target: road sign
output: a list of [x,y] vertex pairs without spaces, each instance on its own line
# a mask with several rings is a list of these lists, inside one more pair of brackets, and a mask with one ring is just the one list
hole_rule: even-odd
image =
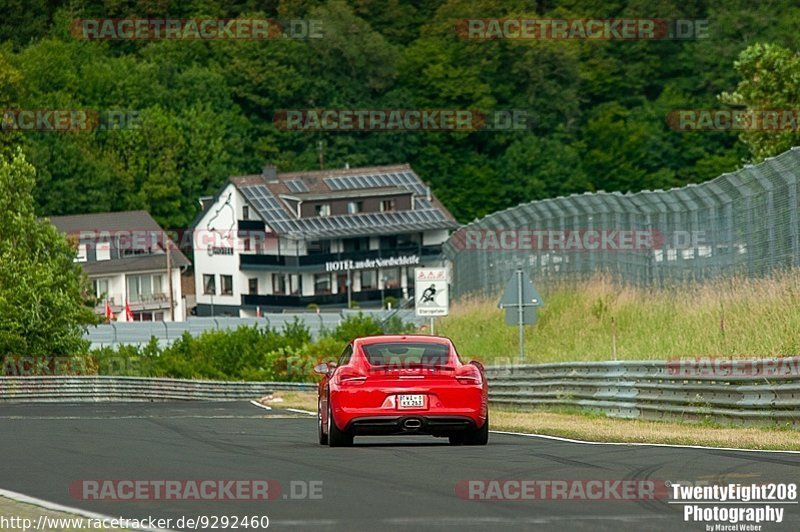
[[506,324],[511,325],[517,325],[519,322],[519,312],[520,300],[522,303],[522,322],[525,324],[535,324],[537,320],[536,308],[543,305],[542,299],[535,288],[527,273],[521,270],[517,270],[508,283],[497,307],[506,309]]
[[519,331],[519,356],[520,362],[524,361],[524,324],[535,324],[537,320],[536,313],[536,308],[543,305],[542,299],[536,290],[527,273],[519,268],[510,279],[499,302],[498,307],[506,310],[505,322],[509,325],[518,325]]
[[449,296],[447,268],[415,268],[415,307],[417,316],[444,316],[448,314],[449,310]]

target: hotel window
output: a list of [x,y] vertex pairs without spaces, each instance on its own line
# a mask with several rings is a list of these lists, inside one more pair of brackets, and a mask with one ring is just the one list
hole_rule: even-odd
[[96,261],[103,261],[110,260],[110,243],[108,242],[97,243],[96,250]]
[[361,290],[376,289],[377,287],[377,270],[364,270],[360,272],[361,286]]
[[151,301],[153,293],[152,288],[152,280],[150,275],[131,275],[127,277],[128,298],[130,302],[142,302]]
[[384,280],[384,288],[391,289],[400,288],[401,284],[401,277],[400,268],[389,268],[382,271],[382,277]]
[[220,275],[221,287],[221,295],[233,295],[233,279],[231,275]]
[[328,216],[331,214],[330,204],[320,204],[315,206],[315,211],[316,215],[321,217]]
[[249,207],[248,205],[244,205],[242,208],[242,219],[245,220],[249,220]]
[[249,294],[255,295],[258,294],[258,279],[256,278],[250,278],[248,281],[248,288]]
[[203,277],[204,295],[216,295],[216,291],[215,274],[204,274]]
[[315,295],[326,294],[331,294],[331,275],[327,273],[323,274],[314,274],[314,283]]
[[87,245],[85,244],[79,244],[78,246],[76,259],[73,259],[77,262],[86,262],[87,260]]
[[395,235],[391,235],[389,236],[380,236],[379,243],[379,249],[384,250],[393,250],[398,248],[398,237]]
[[331,240],[313,240],[308,242],[307,247],[307,254],[331,254]]
[[359,213],[363,211],[363,201],[350,201],[348,203],[347,210],[348,214],[354,214]]
[[163,279],[162,275],[152,275],[152,290],[153,294],[166,296],[165,290],[163,288]]
[[281,295],[286,294],[286,285],[285,278],[283,274],[272,274],[273,294]]
[[391,199],[386,199],[388,200],[382,200],[380,204],[380,209],[382,212],[389,211],[394,211],[395,209],[395,200]]
[[342,248],[345,253],[357,251],[368,250],[369,248],[369,238],[346,238],[342,240]]
[[92,282],[95,295],[98,298],[104,299],[109,297],[109,279],[94,279]]

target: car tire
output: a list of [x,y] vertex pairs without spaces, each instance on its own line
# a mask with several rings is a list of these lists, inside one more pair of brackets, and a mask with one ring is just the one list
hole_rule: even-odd
[[476,430],[464,434],[463,439],[463,443],[466,445],[487,445],[489,437],[489,420],[488,415],[482,427]]
[[332,413],[330,398],[328,401],[328,445],[331,447],[348,447],[352,446],[354,438],[352,433],[339,430],[333,418]]
[[318,436],[320,445],[328,445],[328,435],[324,433],[323,429],[321,401],[318,399],[318,411],[317,415],[318,419]]

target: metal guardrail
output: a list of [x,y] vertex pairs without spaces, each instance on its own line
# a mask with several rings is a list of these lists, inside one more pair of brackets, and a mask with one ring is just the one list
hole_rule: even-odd
[[[601,412],[611,417],[666,420],[713,421],[741,424],[781,424],[800,427],[800,356],[777,359],[739,360],[689,360],[570,363],[487,367],[491,404],[523,408],[551,405],[583,408]],[[72,402],[254,399],[278,390],[314,391],[316,385],[311,383],[210,381],[152,378],[95,376],[44,376],[40,377],[0,377],[0,402]]]
[[547,405],[575,407],[603,412],[606,416],[643,419],[709,421],[743,424],[776,423],[800,426],[800,356],[776,359],[732,360],[712,359],[653,361],[631,361],[502,366],[486,367],[490,383],[490,403],[527,409]]
[[98,376],[52,376],[36,377],[0,377],[0,402],[100,402],[115,401],[138,402],[178,400],[197,400],[220,401],[257,399],[278,390],[312,391],[317,387],[312,383],[266,382],[208,381],[176,379]]

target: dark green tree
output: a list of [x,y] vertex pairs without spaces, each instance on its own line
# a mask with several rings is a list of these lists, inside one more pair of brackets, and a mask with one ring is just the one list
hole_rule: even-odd
[[96,321],[86,298],[85,279],[78,264],[74,262],[75,250],[64,235],[60,234],[50,222],[36,218],[32,193],[35,183],[35,170],[25,159],[19,148],[11,159],[0,159],[0,354],[27,355],[74,355],[84,353],[88,348],[88,342],[82,338],[86,326]]

